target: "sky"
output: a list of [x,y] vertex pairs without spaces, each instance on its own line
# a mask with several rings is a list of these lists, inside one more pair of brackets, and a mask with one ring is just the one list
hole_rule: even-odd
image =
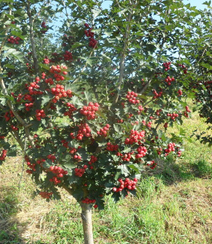
[[[202,4],[204,3],[202,2],[206,2],[207,1],[205,0],[184,0],[184,4],[185,2],[186,4],[189,3],[194,6],[195,6],[199,9],[203,9],[207,6]],[[207,0],[208,3],[209,0]]]

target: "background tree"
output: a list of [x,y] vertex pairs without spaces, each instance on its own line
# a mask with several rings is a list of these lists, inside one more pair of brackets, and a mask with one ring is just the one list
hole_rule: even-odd
[[[175,122],[182,123],[182,119],[189,116],[190,110],[184,98],[192,94],[189,88],[193,70],[190,66],[191,61],[186,58],[184,50],[190,43],[190,39],[193,34],[191,30],[195,24],[199,13],[196,9],[184,4],[180,1],[128,1],[114,1],[109,8],[103,9],[100,1],[8,1],[0,4],[1,12],[1,44],[0,48],[1,60],[0,66],[1,74],[0,78],[1,92],[0,102],[1,106],[0,123],[1,132],[0,139],[2,150],[0,161],[4,162],[6,155],[11,156],[21,148],[28,168],[27,173],[31,174],[38,187],[37,193],[47,199],[60,197],[59,186],[65,189],[81,204],[85,243],[93,243],[91,216],[91,207],[104,208],[104,196],[111,193],[115,201],[131,193],[135,195],[137,182],[145,168],[155,169],[159,158],[165,159],[169,156],[181,156],[182,135],[166,135],[166,128]],[[19,143],[12,146],[11,136]],[[57,27],[58,21],[62,21],[61,27]]]

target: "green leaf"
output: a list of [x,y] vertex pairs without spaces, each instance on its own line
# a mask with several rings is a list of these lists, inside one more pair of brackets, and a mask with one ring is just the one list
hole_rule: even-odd
[[49,97],[51,96],[45,95],[43,97],[42,95],[42,100],[41,105],[43,108],[45,104],[49,103],[49,101],[53,98]]
[[118,169],[122,170],[121,171],[121,174],[125,175],[123,176],[128,176],[130,172],[129,173],[128,167],[124,164],[120,165],[119,164]]
[[94,20],[101,12],[101,10],[96,8],[94,9],[93,9],[90,11],[94,14],[93,15]]

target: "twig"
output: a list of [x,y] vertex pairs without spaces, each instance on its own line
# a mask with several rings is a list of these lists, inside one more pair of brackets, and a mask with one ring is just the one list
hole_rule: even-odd
[[[128,45],[130,30],[130,24],[129,22],[131,21],[133,14],[133,10],[129,15],[126,21],[128,22],[124,38],[124,45],[123,50],[121,56],[119,71],[120,75],[119,74],[118,88],[117,97],[116,95],[115,102],[119,101],[118,100],[120,95],[121,86],[123,82],[124,73],[125,63],[126,56],[126,52]],[[133,7],[135,7],[138,5],[136,4],[135,3]]]
[[34,35],[33,24],[34,20],[32,18],[30,7],[30,3],[31,2],[27,1],[27,14],[29,18],[30,30],[30,40],[32,47],[32,55],[34,63],[35,71],[36,74],[38,74],[39,70],[38,64],[38,60],[37,56],[35,43],[34,40]]
[[24,144],[20,137],[19,136],[17,132],[18,131],[13,131],[11,132],[12,136],[13,136],[20,146],[22,150],[23,152],[24,150]]
[[143,94],[151,83],[152,82],[151,78],[145,85],[141,91],[140,94]]

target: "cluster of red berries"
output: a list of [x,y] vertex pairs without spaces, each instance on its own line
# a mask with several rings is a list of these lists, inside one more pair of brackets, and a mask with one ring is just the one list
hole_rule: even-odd
[[77,161],[81,161],[81,159],[82,159],[80,155],[75,154],[73,157],[73,159]]
[[89,28],[89,26],[86,22],[85,27],[90,29],[84,31],[85,35],[88,37],[89,37],[89,46],[93,48],[97,48],[98,41],[94,39],[94,32],[92,32],[92,28]]
[[185,106],[186,112],[190,113],[191,111],[188,106]]
[[168,125],[167,121],[164,125],[165,130],[167,127],[168,129]]
[[[90,161],[87,163],[90,165],[94,163],[98,160],[96,156],[92,155],[91,156]],[[93,166],[90,166],[91,170],[92,168],[91,167]]]
[[18,94],[18,96],[16,96],[12,91],[11,94],[15,99],[16,97],[17,102],[20,102],[23,97],[23,95],[22,94]]
[[[70,147],[69,150],[70,150],[69,153],[71,154],[75,154],[77,151],[77,149],[75,148]],[[64,145],[67,149],[68,147],[68,142],[66,142],[65,145],[63,143],[63,147]]]
[[27,111],[31,111],[29,110],[33,107],[33,103],[25,103],[25,110]]
[[72,58],[72,53],[68,51],[65,51],[64,58],[65,62],[66,61],[72,60],[73,56]]
[[0,157],[0,161],[4,161],[6,157],[7,153],[7,150],[3,150],[1,156]]
[[74,171],[75,175],[79,177],[82,177],[85,172],[85,169],[83,168],[75,168]]
[[29,170],[26,170],[26,173],[31,174],[36,171],[35,166],[36,168],[36,164],[34,162],[33,164],[28,161],[27,164],[30,169],[31,167],[31,170],[27,169]]
[[186,108],[185,106],[186,111],[184,111],[184,116],[186,117],[190,116],[187,114],[191,112],[191,111],[187,105]]
[[62,145],[66,148],[68,148],[68,141],[64,140],[61,140]]
[[111,151],[117,151],[119,147],[118,145],[112,145],[109,141],[107,144],[106,150]]
[[137,158],[141,158],[145,156],[147,152],[147,148],[143,146],[139,146],[137,149],[138,154],[136,154],[136,158],[139,159]]
[[160,155],[161,155],[161,154],[163,150],[162,148],[158,148],[157,150],[157,154]]
[[121,156],[123,161],[125,161],[129,162],[133,153],[133,152],[123,154],[119,152],[118,151],[117,156]]
[[24,100],[27,101],[27,100],[31,102],[35,102],[34,101],[33,97],[29,94],[25,94],[24,96]]
[[131,130],[131,132],[130,137],[125,139],[125,143],[126,145],[136,143],[143,139],[144,136],[145,138],[145,131],[140,131],[140,132],[135,130]]
[[50,192],[51,193],[45,192],[40,192],[39,194],[42,198],[47,199],[49,199],[52,195],[54,193]]
[[63,85],[57,84],[56,83],[56,87],[51,88],[51,91],[54,96],[55,96],[52,100],[53,103],[56,103],[60,98],[67,97],[72,97],[73,95],[71,90],[70,89],[66,91],[65,90]]
[[158,93],[155,89],[153,89],[154,97],[153,98],[155,99],[161,97],[163,95],[163,91],[162,90]]
[[52,78],[47,78],[46,80],[45,78],[45,83],[52,85],[54,84],[54,82]]
[[160,116],[160,114],[162,111],[162,109],[158,109],[157,111],[156,109],[156,115],[159,116]]
[[14,44],[19,44],[19,41],[22,39],[19,37],[10,36],[8,39],[8,42]]
[[88,106],[84,106],[81,110],[80,108],[80,113],[84,115],[85,115],[88,120],[92,120],[96,118],[96,112],[97,112],[99,108],[99,104],[97,103],[89,102]]
[[79,128],[78,133],[76,137],[77,140],[82,140],[84,136],[85,137],[91,137],[91,129],[87,123],[81,123],[81,125],[79,125]]
[[187,74],[187,69],[185,65],[181,64],[178,65],[181,67],[182,67],[184,74]]
[[41,119],[46,117],[46,115],[43,109],[41,110],[37,109],[36,111],[36,115],[35,115],[37,120],[40,121]]
[[117,119],[117,123],[123,123],[125,121],[122,119],[118,120]]
[[13,125],[11,125],[11,129],[14,131],[18,131],[19,130],[18,127],[17,127]]
[[55,176],[53,177],[48,181],[55,183],[53,184],[56,185],[57,185],[61,183],[62,181]]
[[4,117],[7,122],[12,118],[14,117],[14,115],[12,111],[8,111],[10,112],[6,112],[4,116]]
[[168,148],[164,150],[165,152],[165,156],[169,156],[167,155],[171,152],[174,152],[175,150],[175,148],[176,144],[174,143],[169,143],[168,146]]
[[65,79],[66,78],[62,75],[67,75],[67,71],[64,70],[67,70],[67,66],[63,65],[53,65],[50,67],[50,71],[49,72],[53,74],[54,74],[54,79],[55,77],[56,81],[61,81]]
[[55,173],[58,178],[62,178],[63,176],[68,174],[69,173],[60,167],[58,166],[50,166],[49,170],[50,170],[54,175]]
[[41,28],[41,33],[45,34],[48,30],[48,26],[45,25],[47,24],[43,21],[41,24],[42,30]]
[[177,156],[180,157],[181,157],[182,151],[179,150],[177,153]]
[[56,159],[56,156],[52,154],[48,155],[47,158],[51,160],[53,163]]
[[62,183],[60,182],[62,181],[57,178],[61,178],[68,174],[69,173],[60,167],[58,166],[50,166],[49,170],[54,174],[56,174],[56,176],[52,177],[50,180],[50,182],[52,182],[56,185],[60,183]]
[[164,62],[163,65],[165,69],[165,71],[168,71],[170,68],[171,62]]
[[168,113],[167,116],[171,118],[171,119],[175,121],[176,118],[179,117],[179,114],[175,113]]
[[109,124],[105,124],[107,125],[105,126],[98,131],[97,132],[98,135],[106,137],[107,135],[108,130],[109,132],[110,125]]
[[65,117],[66,116],[69,116],[69,118],[72,118],[73,112],[77,110],[77,108],[72,104],[68,102],[67,104],[66,102],[66,106],[70,109],[68,111],[64,112]]
[[183,94],[182,90],[180,88],[177,93],[178,93],[178,96],[182,96]]
[[138,108],[139,109],[138,114],[140,114],[144,109],[145,108],[141,105],[139,105]]
[[47,57],[46,56],[43,60],[44,65],[45,64],[49,64],[50,63],[50,59]]
[[175,78],[173,77],[168,76],[165,80],[166,83],[168,83],[166,84],[170,86],[173,81],[175,81]]
[[40,159],[36,160],[36,163],[40,165],[43,165],[41,164],[47,160],[44,159]]
[[40,78],[38,77],[34,78],[37,79],[33,82],[31,82],[29,86],[26,85],[28,90],[31,96],[32,95],[42,95],[43,93],[43,91],[38,91],[37,89],[41,88],[40,87],[38,84],[40,80]]
[[131,180],[128,178],[127,178],[123,181],[122,179],[118,179],[118,180],[120,184],[120,186],[118,187],[113,187],[112,190],[114,192],[120,192],[124,189],[130,190],[134,190],[136,189],[136,185],[138,180],[136,178],[132,180]]
[[129,90],[126,96],[126,97],[130,103],[135,104],[141,103],[140,102],[140,101],[141,100],[137,99],[138,94],[132,91],[130,92]]
[[149,165],[151,169],[154,169],[157,165],[157,163],[153,160],[149,162],[147,162],[148,167]]
[[91,204],[93,204],[97,201],[93,199],[94,200],[87,198],[86,198],[82,200],[82,203]]

